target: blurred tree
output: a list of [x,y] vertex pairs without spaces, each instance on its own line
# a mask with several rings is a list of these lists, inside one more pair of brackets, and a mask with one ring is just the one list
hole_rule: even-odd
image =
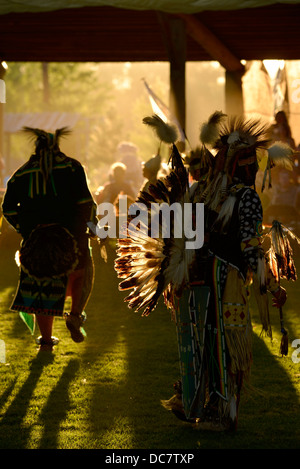
[[[142,124],[142,118],[153,113],[142,77],[146,80],[153,90],[165,104],[169,105],[169,76],[170,70],[168,62],[118,63],[26,63],[9,63],[6,75],[6,97],[5,112],[34,112],[55,111],[75,113],[81,116],[70,137],[63,144],[63,149],[86,165],[92,186],[97,187],[108,175],[109,166],[114,162],[117,146],[122,140],[130,141],[138,146],[141,159],[146,160],[156,153],[159,144],[151,130]],[[223,69],[215,63],[187,63],[186,83],[187,135],[192,145],[198,144],[199,124],[205,120],[210,113],[217,109],[222,110],[224,100]],[[18,135],[11,142],[11,155],[18,164],[23,162],[28,155],[28,142]],[[168,160],[169,150],[166,145],[162,148],[164,161]]]
[[[5,113],[28,113],[59,112],[76,114],[80,117],[69,138],[63,143],[65,151],[85,164],[87,160],[87,151],[91,127],[90,122],[99,119],[100,115],[105,115],[107,107],[113,99],[113,85],[108,81],[102,80],[98,64],[88,63],[48,63],[26,62],[9,62],[6,79],[7,98],[5,108]],[[10,135],[9,146],[9,166],[8,171],[12,171],[27,158],[32,146],[22,134]]]
[[[49,64],[33,62],[10,62],[6,75],[7,99],[6,112],[32,112],[57,111],[78,113],[89,115],[96,112],[98,115],[105,111],[105,106],[108,101],[112,99],[113,86],[107,82],[101,81],[98,71],[98,66],[90,63],[49,63]],[[45,92],[48,96],[45,100]],[[93,107],[96,101],[97,107]]]

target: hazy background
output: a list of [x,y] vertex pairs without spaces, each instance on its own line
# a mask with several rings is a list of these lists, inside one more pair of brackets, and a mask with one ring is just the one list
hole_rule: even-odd
[[[143,79],[145,79],[152,89],[165,104],[169,105],[169,62],[135,63],[19,63],[7,63],[8,67],[4,78],[6,86],[6,102],[4,108],[4,124],[24,113],[61,113],[72,122],[72,135],[62,142],[62,150],[67,154],[79,160],[85,166],[92,191],[107,181],[110,165],[119,158],[115,151],[120,141],[132,141],[138,148],[138,154],[141,161],[149,159],[157,150],[158,142],[151,130],[142,123],[142,118],[153,113]],[[225,77],[224,70],[218,62],[186,62],[186,133],[192,148],[199,143],[199,129],[201,124],[215,110],[225,110]],[[270,74],[261,81],[259,77],[261,61],[244,78],[246,108],[258,113],[271,122],[273,117],[272,78],[279,66],[279,62],[269,68]],[[19,131],[5,132],[4,152],[3,156],[6,162],[5,177],[10,176],[13,171],[27,160],[33,148],[27,137]],[[297,105],[292,111],[294,122],[292,128],[297,145],[300,139],[298,121]],[[289,64],[290,81],[300,77],[299,63]],[[168,155],[168,149],[164,148],[163,153],[166,162]]]

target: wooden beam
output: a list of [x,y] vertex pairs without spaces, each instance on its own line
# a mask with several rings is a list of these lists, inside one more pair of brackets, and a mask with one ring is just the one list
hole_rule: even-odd
[[244,67],[239,60],[203,23],[192,15],[182,14],[177,14],[176,16],[181,18],[185,22],[187,34],[191,36],[201,47],[209,53],[213,60],[217,61],[228,71],[237,71],[244,72]]

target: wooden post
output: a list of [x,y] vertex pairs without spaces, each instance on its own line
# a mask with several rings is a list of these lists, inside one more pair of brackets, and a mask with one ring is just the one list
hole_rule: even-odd
[[230,71],[226,70],[225,77],[226,77],[225,88],[225,112],[229,115],[237,115],[242,116],[244,112],[243,100],[242,79],[243,74],[239,71]]
[[[164,40],[170,63],[170,95],[169,99],[170,105],[170,110],[177,119],[183,130],[185,130],[186,122],[186,106],[185,83],[186,44],[186,35],[184,22],[179,18],[167,14],[159,13],[158,15],[161,23]],[[178,142],[177,144],[179,151],[184,151],[185,146],[185,142]]]
[[[177,19],[173,20],[170,23],[170,28],[172,43],[170,58],[170,110],[177,118],[182,128],[185,129],[186,123],[186,109],[185,86],[186,45],[185,28],[183,22]],[[185,142],[180,142],[178,145],[178,150],[183,151],[185,147]]]
[[225,97],[225,101],[226,107],[225,112],[228,114],[243,115],[243,102],[242,79],[245,69],[239,58],[234,55],[219,39],[216,35],[211,32],[200,20],[192,15],[183,14],[175,15],[181,18],[185,22],[187,34],[191,36],[200,46],[210,54],[212,60],[216,60],[224,67],[226,72]]
[[[1,81],[0,86],[1,86],[0,95],[0,158],[4,158],[4,114],[5,94],[5,85],[4,81]],[[1,58],[0,60],[0,80],[3,80],[6,70],[2,63]]]
[[43,100],[45,105],[48,105],[49,103],[50,93],[49,78],[48,63],[46,62],[42,62],[42,67],[43,87]]

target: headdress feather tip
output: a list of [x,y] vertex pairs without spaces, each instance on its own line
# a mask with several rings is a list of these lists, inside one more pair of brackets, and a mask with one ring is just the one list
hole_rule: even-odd
[[283,142],[277,141],[279,142],[276,142],[267,149],[268,153],[271,163],[275,165],[279,165],[291,170],[293,169],[293,163],[292,156],[294,152],[293,151],[291,147],[287,144]]
[[155,132],[159,140],[165,143],[174,144],[178,138],[178,135],[176,126],[172,124],[163,121],[158,115],[154,114],[153,116],[148,116],[143,119],[143,123],[151,127]]
[[200,141],[204,144],[214,145],[217,140],[219,137],[219,128],[224,119],[228,116],[221,111],[215,111],[209,118],[207,122],[203,123],[200,130]]
[[[49,134],[49,133],[44,130],[27,126],[22,127],[23,132],[30,134],[32,138],[38,139],[42,137],[43,135],[46,139]],[[60,139],[61,138],[70,134],[71,130],[67,127],[66,126],[56,130],[53,135],[53,142],[57,144],[58,144]]]

